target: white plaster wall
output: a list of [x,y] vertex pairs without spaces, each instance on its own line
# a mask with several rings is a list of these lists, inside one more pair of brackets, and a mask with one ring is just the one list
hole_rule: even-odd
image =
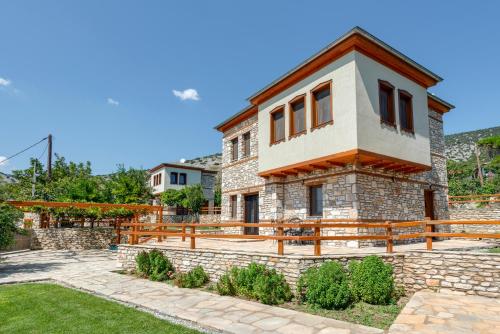
[[[170,167],[166,167],[152,174],[150,178],[151,185],[153,189],[153,194],[157,194],[165,191],[169,189],[174,189],[179,190],[186,186],[184,185],[174,184],[170,184],[170,172],[177,172],[178,174],[182,173],[186,173],[187,177],[187,184],[185,185],[201,184],[201,171],[188,169]],[[157,173],[162,173],[162,182],[160,185],[153,187],[153,175],[159,174]]]
[[[356,94],[354,53],[351,52],[269,100],[259,106],[259,112],[258,116],[259,130],[258,136],[259,142],[259,172],[316,158],[353,149],[357,147],[356,124]],[[333,124],[311,131],[311,101],[310,90],[319,84],[332,79],[332,91]],[[288,102],[296,96],[306,93],[306,125],[307,133],[298,137],[287,139],[290,134]],[[281,105],[285,105],[285,129],[286,141],[270,146],[270,111]]]
[[[354,52],[355,56],[356,69],[355,73],[357,110],[357,137],[358,148],[377,153],[430,166],[430,149],[427,92],[425,88],[358,52]],[[395,87],[394,96],[397,129],[380,123],[378,84],[379,79],[390,82]],[[399,119],[399,112],[398,89],[407,90],[413,97],[414,135],[401,131]]]

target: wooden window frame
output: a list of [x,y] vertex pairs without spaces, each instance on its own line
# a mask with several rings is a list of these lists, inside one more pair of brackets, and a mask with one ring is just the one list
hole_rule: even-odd
[[[306,95],[305,93],[295,97],[291,100],[288,102],[289,118],[289,139],[299,136],[303,134],[307,133],[307,126],[306,121],[307,117],[306,116],[307,112],[306,101]],[[301,100],[303,100],[304,108],[304,113],[303,117],[304,123],[304,128],[302,131],[296,132],[294,124],[295,116],[293,109],[293,104],[294,104]]]
[[[387,81],[379,79],[378,82],[379,105],[379,109],[380,119],[381,123],[383,123],[393,127],[396,127],[395,103],[394,92],[395,88],[392,84]],[[388,105],[389,109],[388,110],[388,114],[389,120],[383,119],[382,112],[382,104],[381,91],[384,90],[390,90],[391,92],[389,99]]]
[[[242,135],[243,151],[243,157],[245,158],[250,156],[251,154],[251,135],[250,130]],[[248,143],[248,152],[247,149],[247,141]],[[247,138],[247,139],[245,138],[246,136]]]
[[[179,173],[178,178],[178,184],[181,185],[187,185],[187,173]],[[181,176],[184,175],[184,183],[181,183]]]
[[[269,115],[270,121],[270,146],[283,142],[286,140],[286,120],[285,105],[281,105],[277,107],[270,111]],[[276,140],[274,130],[273,115],[279,112],[283,112],[284,122],[285,129],[285,133],[282,139]]]
[[[325,82],[321,83],[316,86],[310,91],[311,115],[311,131],[333,123],[333,97],[332,80],[330,80]],[[330,114],[331,120],[327,121],[317,125],[317,113],[315,105],[315,93],[323,89],[328,86],[329,87],[330,93]]]
[[317,214],[312,212],[313,204],[312,188],[320,188],[322,193],[323,193],[323,184],[312,184],[308,186],[309,197],[308,202],[309,202],[308,215],[311,217],[323,217],[323,204],[321,204],[321,213]]
[[400,89],[398,89],[398,102],[400,102],[400,99],[403,97],[409,100],[408,108],[409,110],[410,111],[406,110],[404,112],[404,116],[408,118],[407,112],[409,115],[409,121],[410,127],[407,128],[402,126],[402,112],[400,103],[398,103],[399,114],[400,120],[400,127],[402,131],[405,131],[414,134],[414,127],[413,106],[413,95],[408,92],[404,90]]
[[[175,184],[177,185],[179,181],[179,177],[178,174],[180,173],[176,172],[170,172],[170,184]],[[174,183],[172,183],[172,175],[176,175],[176,182]]]
[[237,217],[237,195],[230,195],[229,202],[230,200],[230,217],[234,219],[238,218]]
[[160,173],[156,173],[158,174],[153,175],[153,186],[156,186],[161,185],[162,179],[162,174]]
[[[231,139],[230,144],[231,142],[231,161],[233,162],[238,160],[239,156],[239,141],[238,137],[234,137],[236,138]],[[235,147],[234,143],[236,143],[236,149],[235,151]]]

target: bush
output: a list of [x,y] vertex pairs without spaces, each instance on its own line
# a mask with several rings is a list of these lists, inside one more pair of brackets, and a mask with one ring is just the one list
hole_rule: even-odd
[[202,286],[209,281],[209,277],[201,266],[196,266],[194,269],[186,273],[177,274],[174,282],[176,286],[184,288],[197,288]]
[[272,305],[281,304],[291,300],[292,296],[290,288],[283,275],[277,273],[275,269],[270,269],[261,274],[257,276],[256,280],[253,285],[253,293],[257,299],[261,302],[265,304]]
[[236,294],[236,289],[233,283],[231,274],[229,273],[225,273],[225,274],[221,276],[219,280],[217,282],[215,287],[217,292],[221,295],[235,296]]
[[141,251],[136,257],[136,272],[145,277],[149,277],[152,281],[163,281],[172,278],[173,274],[175,270],[172,264],[169,260],[164,254],[157,250],[151,250],[149,253],[145,251]]
[[13,244],[14,240],[15,233],[20,230],[16,227],[16,222],[21,220],[23,216],[22,212],[10,205],[6,204],[0,204],[0,249],[6,248]]
[[240,268],[234,267],[220,278],[216,285],[217,292],[221,295],[238,295],[256,299],[265,304],[280,304],[292,299],[292,294],[290,288],[283,275],[278,273],[273,269],[267,269],[264,265],[252,263],[247,268]]
[[150,260],[149,253],[145,251],[140,251],[142,252],[139,252],[135,259],[136,263],[136,272],[143,276],[147,277],[150,275],[151,269],[151,264]]
[[363,301],[370,304],[381,305],[385,305],[393,301],[394,291],[394,283],[392,266],[383,262],[381,258],[373,255],[366,257],[360,262],[356,261],[352,261],[349,265],[351,280],[351,286],[354,297],[359,301]]
[[298,287],[298,293],[300,299],[316,306],[326,309],[341,309],[345,308],[350,304],[351,298],[351,294],[348,282],[348,277],[339,263],[330,261],[324,263],[318,268],[310,268],[300,277]]

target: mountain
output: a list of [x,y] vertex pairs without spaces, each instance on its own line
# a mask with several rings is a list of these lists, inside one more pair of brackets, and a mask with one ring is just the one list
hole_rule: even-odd
[[5,183],[11,183],[15,182],[15,180],[12,175],[11,175],[4,173],[0,172],[0,183],[4,182]]
[[206,169],[220,171],[222,163],[222,154],[220,153],[216,153],[214,154],[196,158],[190,159],[186,159],[183,163],[192,165]]
[[458,133],[449,135],[445,135],[445,154],[448,159],[456,161],[465,161],[469,159],[474,153],[474,148],[475,144],[479,139],[496,135],[500,135],[500,126],[495,127],[466,132]]

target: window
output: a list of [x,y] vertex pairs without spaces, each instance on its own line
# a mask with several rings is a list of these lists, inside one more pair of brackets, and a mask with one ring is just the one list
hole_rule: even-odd
[[179,176],[179,185],[186,185],[187,183],[187,177],[186,173],[180,173]]
[[399,90],[399,113],[400,123],[401,129],[406,131],[413,132],[414,130],[413,124],[412,101],[412,95],[404,90]]
[[170,184],[178,184],[178,173],[176,172],[171,172],[170,175]]
[[153,186],[156,186],[161,184],[162,174],[160,173],[153,176]]
[[305,95],[297,97],[291,101],[289,105],[290,115],[290,136],[293,136],[302,133],[306,130],[305,119]]
[[394,86],[387,82],[379,79],[379,101],[380,113],[381,121],[389,124],[395,126],[394,101]]
[[284,110],[284,106],[280,106],[272,111],[270,115],[271,121],[271,145],[285,140],[285,123]]
[[231,157],[232,161],[236,161],[238,158],[238,138],[233,138],[235,139],[231,140]]
[[231,218],[236,218],[237,214],[237,196],[235,195],[231,195],[230,198],[230,202]]
[[333,119],[332,108],[331,82],[321,84],[311,91],[312,105],[312,128],[313,128],[332,122]]
[[314,185],[316,186],[312,186],[309,188],[310,194],[309,195],[310,204],[309,208],[310,208],[309,212],[311,216],[322,216],[323,214],[323,200],[322,185]]
[[250,156],[250,132],[246,132],[248,133],[243,134],[243,156],[246,157]]

